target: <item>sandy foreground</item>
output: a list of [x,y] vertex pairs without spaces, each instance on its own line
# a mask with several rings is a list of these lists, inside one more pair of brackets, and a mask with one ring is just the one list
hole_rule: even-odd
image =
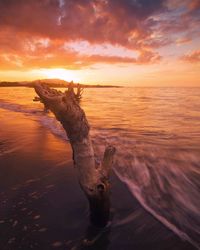
[[174,233],[169,230],[143,209],[136,199],[130,193],[126,186],[112,173],[111,183],[112,187],[111,199],[112,205],[112,219],[110,227],[104,230],[100,237],[93,246],[87,247],[81,247],[80,242],[88,235],[93,234],[95,230],[89,226],[89,214],[87,201],[79,186],[76,176],[76,170],[73,166],[70,144],[61,140],[53,135],[46,129],[33,119],[22,114],[0,110],[0,118],[1,122],[0,133],[0,197],[1,201],[0,210],[0,250],[36,249],[40,250],[57,249],[97,249],[127,250],[131,249],[144,250],[148,249],[161,250],[190,250],[194,249],[190,244],[179,239]]

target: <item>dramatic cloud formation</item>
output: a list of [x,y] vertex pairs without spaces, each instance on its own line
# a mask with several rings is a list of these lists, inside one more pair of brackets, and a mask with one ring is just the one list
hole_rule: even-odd
[[[151,15],[164,10],[163,1],[159,0],[155,1],[151,1],[109,0],[110,1],[100,0],[93,1],[85,0],[68,0],[64,1],[50,0],[45,0],[41,1],[37,0],[21,0],[17,1],[13,0],[1,0],[0,5],[1,13],[0,17],[1,39],[1,45],[0,49],[6,62],[11,61],[11,67],[20,67],[34,64],[35,59],[46,56],[42,66],[55,66],[55,62],[60,67],[72,65],[81,67],[82,66],[97,62],[106,62],[143,63],[156,62],[160,57],[157,53],[152,51],[150,46],[143,40],[148,39],[149,43],[153,43],[152,33],[151,28],[155,23],[148,19]],[[139,52],[137,58],[126,57],[122,55],[115,56],[85,55],[84,58],[79,54],[66,49],[62,45],[72,41],[87,41],[91,44],[102,44],[106,43],[115,46],[122,46]],[[40,41],[49,41],[44,44]],[[9,57],[12,52],[12,58]],[[62,64],[65,59],[65,65]]]
[[[167,53],[167,48],[172,45],[182,47],[193,43],[194,39],[199,39],[200,35],[200,0],[142,0],[27,0],[0,0],[0,70],[7,70],[43,68],[53,68],[57,67],[69,69],[77,69],[84,68],[97,63],[137,65],[141,65],[157,63],[164,59]],[[187,51],[181,51],[182,57]],[[181,57],[179,52],[177,58]],[[164,53],[161,52],[165,49]]]

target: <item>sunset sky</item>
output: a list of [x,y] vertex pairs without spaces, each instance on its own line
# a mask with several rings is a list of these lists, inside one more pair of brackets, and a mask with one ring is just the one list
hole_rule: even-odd
[[115,84],[137,86],[200,86],[200,0],[0,0],[0,80],[16,81],[27,80],[33,80],[41,78],[58,78],[83,83]]

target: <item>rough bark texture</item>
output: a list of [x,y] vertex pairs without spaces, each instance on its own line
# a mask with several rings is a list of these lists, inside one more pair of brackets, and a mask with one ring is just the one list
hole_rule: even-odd
[[110,205],[109,194],[110,190],[109,179],[109,175],[112,164],[115,151],[115,148],[111,146],[107,147],[104,154],[104,158],[101,164],[96,164],[94,154],[92,143],[89,134],[90,128],[84,112],[80,107],[76,99],[73,88],[69,88],[65,93],[52,89],[45,85],[41,84],[36,84],[34,89],[44,104],[54,113],[56,117],[61,123],[66,132],[72,146],[74,163],[76,167],[80,185],[88,199],[90,208],[90,216],[92,224],[99,227],[104,227],[107,223],[109,219],[110,209]]

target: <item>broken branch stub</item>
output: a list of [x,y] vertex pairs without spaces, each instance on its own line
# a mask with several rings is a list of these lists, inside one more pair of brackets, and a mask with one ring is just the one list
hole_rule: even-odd
[[61,123],[66,132],[73,150],[73,159],[75,164],[80,185],[88,199],[90,208],[90,218],[93,225],[100,227],[104,227],[107,223],[109,219],[110,209],[110,192],[109,175],[113,162],[115,152],[115,148],[111,146],[107,147],[104,154],[104,158],[101,164],[97,166],[95,161],[94,152],[89,133],[90,128],[84,112],[79,105],[76,99],[73,88],[69,88],[65,93],[50,88],[44,84],[36,83],[34,89],[44,104],[54,113],[56,117]]

